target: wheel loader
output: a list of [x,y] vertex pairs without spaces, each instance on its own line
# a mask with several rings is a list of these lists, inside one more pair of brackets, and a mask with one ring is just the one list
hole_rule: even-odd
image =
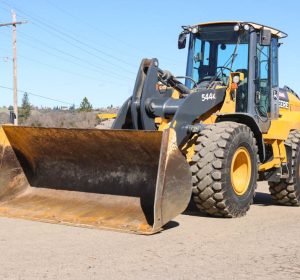
[[278,77],[278,50],[287,33],[258,23],[233,21],[206,23],[183,27],[178,40],[178,49],[184,49],[188,40],[188,52],[186,76],[176,77],[171,72],[160,69],[158,59],[143,59],[139,68],[132,96],[127,99],[115,117],[112,128],[107,130],[28,127],[3,125],[0,134],[1,159],[0,176],[0,216],[10,217],[96,228],[103,228],[145,234],[151,234],[159,231],[171,220],[184,211],[192,198],[199,210],[211,216],[222,217],[239,217],[245,215],[253,200],[258,179],[268,181],[272,197],[281,205],[300,206],[300,100],[296,93],[288,87],[279,88]]

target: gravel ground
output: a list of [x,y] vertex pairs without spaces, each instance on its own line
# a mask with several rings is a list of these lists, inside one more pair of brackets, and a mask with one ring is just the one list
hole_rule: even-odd
[[169,223],[163,232],[152,236],[146,236],[41,223],[14,219],[0,218],[0,279],[164,279],[300,279],[300,208],[293,208],[274,205],[267,193],[267,187],[265,183],[260,183],[255,203],[251,208],[246,217],[235,219],[219,219],[200,216],[190,209]]

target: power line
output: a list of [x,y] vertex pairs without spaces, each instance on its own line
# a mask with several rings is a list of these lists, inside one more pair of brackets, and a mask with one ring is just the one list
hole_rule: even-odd
[[99,82],[104,82],[98,79],[100,78],[98,78],[94,77],[79,73],[67,70],[50,64],[45,63],[35,59],[27,57],[28,56],[20,55],[19,53],[18,57],[19,57],[26,60],[42,65],[47,67],[50,68],[60,71],[64,73],[77,76],[83,78],[96,81]]
[[43,27],[44,26],[38,23],[35,22],[31,23],[42,30],[46,31],[48,33],[52,34],[61,40],[74,47],[82,51],[87,54],[91,55],[94,58],[96,58],[102,62],[103,62],[107,63],[110,67],[114,67],[119,70],[125,71],[126,73],[135,74],[135,73],[129,70],[118,64],[116,64],[107,59],[104,58],[94,54],[94,53],[86,49],[71,42],[64,37],[66,36],[54,34],[56,33],[55,32],[47,30],[47,28]]
[[[106,72],[104,71],[106,70],[98,71],[102,69],[100,69],[92,66],[85,66],[81,64],[52,53],[46,50],[33,45],[29,43],[19,39],[19,41],[23,42],[23,45],[29,47],[33,49],[38,50],[49,55],[53,57],[55,57],[62,61],[75,65],[86,70],[99,73],[110,78],[113,78],[117,80],[120,80],[120,78],[129,79],[127,80],[132,80],[132,79],[128,77],[121,74],[119,75],[116,73],[112,73],[110,74]],[[109,82],[109,80],[101,80],[104,82]]]
[[[62,13],[67,15],[72,18],[76,20],[79,20],[88,26],[94,29],[117,42],[122,44],[126,46],[134,49],[142,53],[149,52],[136,47],[135,45],[132,45],[127,42],[115,37],[109,33],[98,27],[83,19],[78,17],[66,10],[60,7],[55,4],[50,0],[43,0],[58,10]],[[162,56],[160,57],[162,58],[169,61],[174,63],[174,59]]]
[[48,67],[74,75],[78,76],[83,77],[105,83],[112,83],[122,85],[122,81],[120,78],[126,79],[132,81],[135,79],[130,77],[124,75],[124,74],[111,71],[99,66],[81,58],[68,53],[51,46],[43,43],[41,40],[37,39],[32,36],[26,34],[26,35],[20,32],[21,37],[25,37],[29,38],[36,40],[41,44],[45,45],[45,47],[52,50],[53,49],[58,52],[77,60],[85,63],[89,66],[85,66],[72,60],[67,59],[58,55],[52,53],[44,49],[38,47],[30,43],[24,41],[22,40],[26,38],[19,39],[19,41],[23,42],[23,45],[40,51],[50,55],[59,59],[88,70],[93,72],[97,72],[102,75],[106,76],[110,78],[115,79],[114,81],[107,79],[103,80],[98,78],[89,76],[84,74],[74,72],[55,66],[21,55],[19,55],[20,57]]
[[[90,77],[89,76],[69,71],[67,71],[61,68],[51,65],[42,62],[35,59],[29,58],[25,56],[20,55],[20,57],[34,62],[49,67],[56,69],[63,72],[82,77],[84,77],[98,81],[99,81],[99,79]],[[17,90],[17,92],[21,92],[30,94],[31,95],[53,101],[71,105],[72,103],[67,102],[55,99],[30,92],[25,91],[21,90]],[[43,25],[50,29],[51,29],[50,25],[44,24],[40,21],[42,26]],[[7,90],[12,90],[14,89],[8,87],[2,86],[0,86],[2,88],[9,89]],[[86,52],[87,52],[86,50],[76,45],[72,44],[74,46],[81,49]],[[90,64],[92,64],[86,61],[85,61],[80,58],[73,56],[74,57],[83,61]],[[71,36],[66,36],[68,37],[76,41],[76,38],[75,38]],[[56,28],[52,28],[55,32],[59,33],[59,32]],[[66,33],[62,32],[60,32],[63,36],[67,35]],[[111,66],[112,62],[106,60]],[[90,54],[94,56],[95,56],[92,52],[88,52]],[[117,77],[119,78],[120,74],[116,73]],[[101,61],[104,59],[97,56]],[[81,42],[81,44],[88,46],[88,45]],[[65,55],[69,53],[64,52],[64,56]],[[125,64],[128,65],[128,63],[124,61]],[[94,51],[98,49],[94,48],[93,48]],[[48,51],[42,50],[43,51],[49,53]],[[71,44],[68,40],[67,43]],[[118,61],[120,60],[116,57],[114,58],[119,60]],[[81,65],[77,63],[77,65],[81,66],[82,67]],[[116,67],[120,68],[120,65]],[[130,72],[127,69],[126,72]],[[79,39],[77,41],[80,43]],[[36,24],[34,25],[38,25],[40,24]]]
[[120,40],[120,39],[113,36],[109,33],[101,29],[96,26],[91,24],[87,21],[83,20],[83,19],[78,17],[66,10],[56,5],[51,1],[47,0],[44,1],[46,2],[64,14],[65,14],[72,18],[76,20],[76,21],[79,20],[88,26],[91,27],[96,30],[102,33],[106,36],[114,40],[132,48],[134,48],[138,50],[136,47],[131,45],[124,41]]
[[55,69],[65,73],[81,77],[83,77],[87,79],[94,80],[99,82],[99,78],[89,76],[84,74],[71,71],[65,69],[49,64],[45,63],[35,59],[31,58],[28,57],[23,55],[19,55],[19,57],[20,57],[27,60],[31,61],[38,64],[43,65],[49,68]]
[[[60,30],[66,29],[52,22],[52,26],[48,24],[49,22],[48,20],[47,23],[43,22],[41,17],[38,18],[31,15],[30,16],[36,23],[32,22],[32,24],[43,30],[46,30],[46,32],[51,34],[72,45],[72,43],[68,41],[65,37],[71,38],[71,40],[76,41],[80,44],[85,46],[91,49],[104,55],[107,55],[112,58],[127,65],[134,67],[137,69],[138,65],[132,64],[116,56],[110,54],[91,45],[79,40],[75,37],[70,35],[70,31],[64,32]],[[131,48],[141,52],[145,53],[146,51],[140,49],[135,46],[130,44],[126,41],[120,39],[119,37],[117,38],[109,33],[85,20],[79,17],[75,16],[71,13],[54,4],[52,1],[44,0],[49,4],[61,12],[78,21],[78,20],[86,25],[90,28],[94,29],[117,42]],[[118,71],[120,69],[126,70],[118,64],[117,65],[100,57],[96,57],[107,63],[111,66],[117,67]],[[167,60],[175,65],[174,58],[164,57],[166,56],[159,56],[163,59]],[[23,10],[16,8],[22,14],[28,17],[30,15]],[[4,0],[0,0],[5,6],[12,7]],[[77,45],[75,47],[84,51],[91,55],[95,55],[85,50],[84,50]],[[63,37],[59,36],[54,33],[60,33]],[[135,75],[137,73],[129,72]],[[52,32],[48,32],[50,28]],[[53,27],[54,25],[58,28]],[[44,28],[48,28],[48,30]]]
[[[18,90],[18,92],[23,93],[25,94],[26,92],[29,96],[30,95],[41,98],[60,103],[70,105],[75,105],[72,103],[56,99],[51,98],[41,95],[27,91],[22,90]],[[13,88],[8,87],[0,85],[0,89],[1,88],[13,91]]]
[[[19,54],[18,56],[19,58],[27,60],[47,67],[53,69],[60,71],[64,73],[76,76],[87,79],[92,80],[99,82],[106,83],[112,83],[122,85],[121,81],[120,80],[116,81],[102,80],[100,78],[91,76],[76,72],[68,70],[40,61],[36,59],[32,58],[22,55]],[[127,78],[126,76],[126,78],[130,80],[130,78]],[[8,51],[6,50],[5,50],[3,51]],[[114,78],[113,76],[112,78]]]
[[[45,30],[45,27],[48,34],[50,29],[51,30],[53,35],[53,32],[56,33],[55,36],[68,43],[75,47],[84,51],[92,55],[98,57],[94,54],[65,39],[68,38],[70,40],[88,48],[120,63],[120,62],[128,66],[132,67],[137,68],[137,66],[130,63],[129,62],[122,59],[106,52],[86,43],[63,31],[61,31],[62,28],[59,29],[48,24],[39,19],[38,18],[28,14],[22,10],[18,8],[15,8],[18,12],[32,19],[32,24],[44,30]],[[97,56],[102,60],[106,62],[119,68],[122,68],[119,64],[117,65],[111,62],[112,61],[105,60],[101,57]],[[6,6],[10,7],[10,6],[6,1],[2,0],[0,1]]]

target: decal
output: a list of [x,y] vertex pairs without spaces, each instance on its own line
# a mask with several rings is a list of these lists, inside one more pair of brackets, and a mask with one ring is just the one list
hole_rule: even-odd
[[282,108],[289,108],[289,102],[287,101],[279,100],[279,107]]
[[202,101],[215,100],[216,99],[215,94],[216,93],[204,93],[206,94],[202,94]]
[[284,98],[285,99],[286,98],[286,94],[283,92],[279,92],[279,96],[280,98]]

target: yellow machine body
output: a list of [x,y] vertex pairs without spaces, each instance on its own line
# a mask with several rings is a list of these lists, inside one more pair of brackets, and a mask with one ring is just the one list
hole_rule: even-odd
[[[273,159],[269,162],[260,165],[259,171],[265,171],[275,167],[280,167],[282,163],[287,163],[287,157],[284,142],[288,137],[290,132],[294,130],[300,130],[300,100],[295,95],[288,91],[288,97],[289,101],[287,107],[280,107],[279,112],[280,118],[272,120],[268,132],[262,134],[265,144],[271,144],[274,155]],[[232,81],[231,79],[227,88],[224,102],[206,114],[200,116],[197,122],[201,122],[205,124],[211,124],[215,123],[218,115],[225,114],[235,113],[236,109],[236,105],[235,100],[232,96],[232,92],[231,87]],[[186,156],[188,162],[191,161],[194,154],[194,147],[193,138],[183,147],[182,151]],[[161,131],[169,127],[171,120],[157,118],[157,122]],[[173,96],[177,98],[178,92],[174,91]],[[236,73],[232,73],[234,76]]]
[[[219,116],[238,113],[236,102],[238,83],[233,82],[237,75],[240,82],[245,78],[243,72],[230,72],[226,86],[217,85],[213,88],[207,88],[203,91],[191,89],[179,82],[169,73],[158,69],[158,60],[145,60],[139,70],[133,95],[123,105],[118,114],[98,114],[100,119],[113,119],[120,125],[110,130],[86,129],[75,129],[9,126],[5,125],[0,128],[0,152],[1,156],[0,175],[0,216],[19,218],[55,223],[149,234],[160,231],[165,224],[184,211],[190,201],[193,185],[190,164],[195,153],[195,143],[197,135],[193,130],[203,126],[216,123]],[[272,148],[272,156],[258,166],[258,172],[264,172],[273,168],[279,168],[288,161],[285,142],[292,130],[300,129],[300,101],[293,93],[288,92],[288,106],[280,108],[278,117],[267,116],[271,124],[260,136],[262,142]],[[231,181],[236,195],[241,197],[246,193],[251,177],[251,171],[257,170],[256,154],[253,167],[249,152],[242,148],[235,151],[229,172],[232,176]],[[266,26],[272,36],[282,37],[286,35]],[[190,98],[197,96],[198,103],[183,103]],[[252,23],[252,27],[260,33],[263,27]],[[193,112],[191,121],[189,113],[190,106]],[[239,29],[243,27],[240,22],[236,22]],[[225,23],[211,23],[208,25],[216,25]],[[184,117],[190,121],[183,122]],[[146,125],[152,129],[145,129]]]

